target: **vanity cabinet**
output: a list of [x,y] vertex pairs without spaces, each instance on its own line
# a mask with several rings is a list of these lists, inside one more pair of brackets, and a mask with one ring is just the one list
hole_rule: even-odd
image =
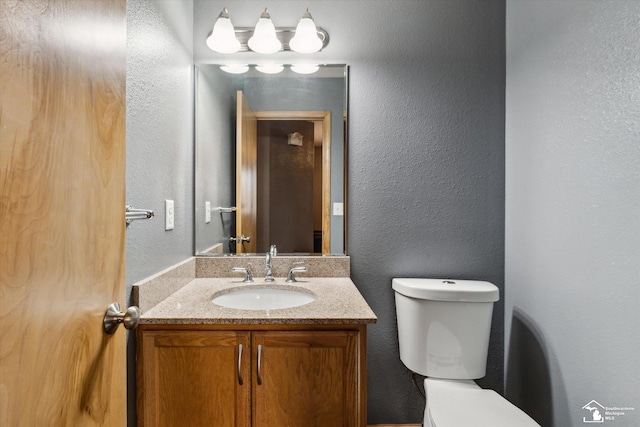
[[140,426],[169,426],[264,427],[279,426],[302,427],[364,427],[366,423],[366,390],[365,325],[323,325],[321,329],[314,325],[254,325],[241,329],[220,325],[175,326],[167,325],[142,325],[138,330],[138,418]]

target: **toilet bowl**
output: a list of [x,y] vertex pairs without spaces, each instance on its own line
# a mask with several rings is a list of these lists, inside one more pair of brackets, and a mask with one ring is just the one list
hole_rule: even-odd
[[540,426],[525,413],[494,391],[480,388],[475,382],[468,380],[445,380],[433,378],[426,378],[424,382],[427,403],[425,409],[423,427],[533,427]]
[[485,376],[493,305],[499,298],[498,288],[492,283],[481,281],[404,278],[395,278],[392,282],[396,304],[400,358],[407,368],[426,377],[424,384],[426,399],[423,426],[430,427],[533,427],[540,426],[526,414],[494,391],[482,389],[473,380]]

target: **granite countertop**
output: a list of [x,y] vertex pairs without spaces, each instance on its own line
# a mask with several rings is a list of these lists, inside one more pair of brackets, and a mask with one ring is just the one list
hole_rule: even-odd
[[266,284],[263,279],[258,279],[252,284],[242,283],[242,278],[228,277],[226,278],[196,278],[143,314],[140,320],[140,324],[175,324],[179,325],[192,324],[360,324],[375,323],[377,318],[352,281],[347,277],[300,277],[296,283],[290,284],[285,283],[285,279],[279,277],[269,285],[299,287],[316,295],[316,299],[310,303],[298,307],[269,310],[241,310],[222,307],[211,302],[213,295],[225,289]]

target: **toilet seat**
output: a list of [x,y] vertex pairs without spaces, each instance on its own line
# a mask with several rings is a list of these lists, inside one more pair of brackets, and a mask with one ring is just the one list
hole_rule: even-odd
[[425,383],[425,389],[427,396],[427,405],[425,417],[429,416],[428,423],[425,418],[425,426],[430,425],[434,427],[463,427],[467,426],[482,427],[539,427],[539,425],[525,413],[494,391],[482,389],[470,381],[441,380],[426,378]]

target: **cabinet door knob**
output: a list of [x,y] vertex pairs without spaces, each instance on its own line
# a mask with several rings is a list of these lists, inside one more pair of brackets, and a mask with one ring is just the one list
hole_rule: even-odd
[[241,363],[242,357],[243,345],[241,344],[239,344],[238,353],[238,379],[239,385],[243,385],[243,381],[241,369]]
[[262,345],[258,345],[258,349],[257,366],[257,383],[258,385],[262,385],[261,368],[261,361]]

